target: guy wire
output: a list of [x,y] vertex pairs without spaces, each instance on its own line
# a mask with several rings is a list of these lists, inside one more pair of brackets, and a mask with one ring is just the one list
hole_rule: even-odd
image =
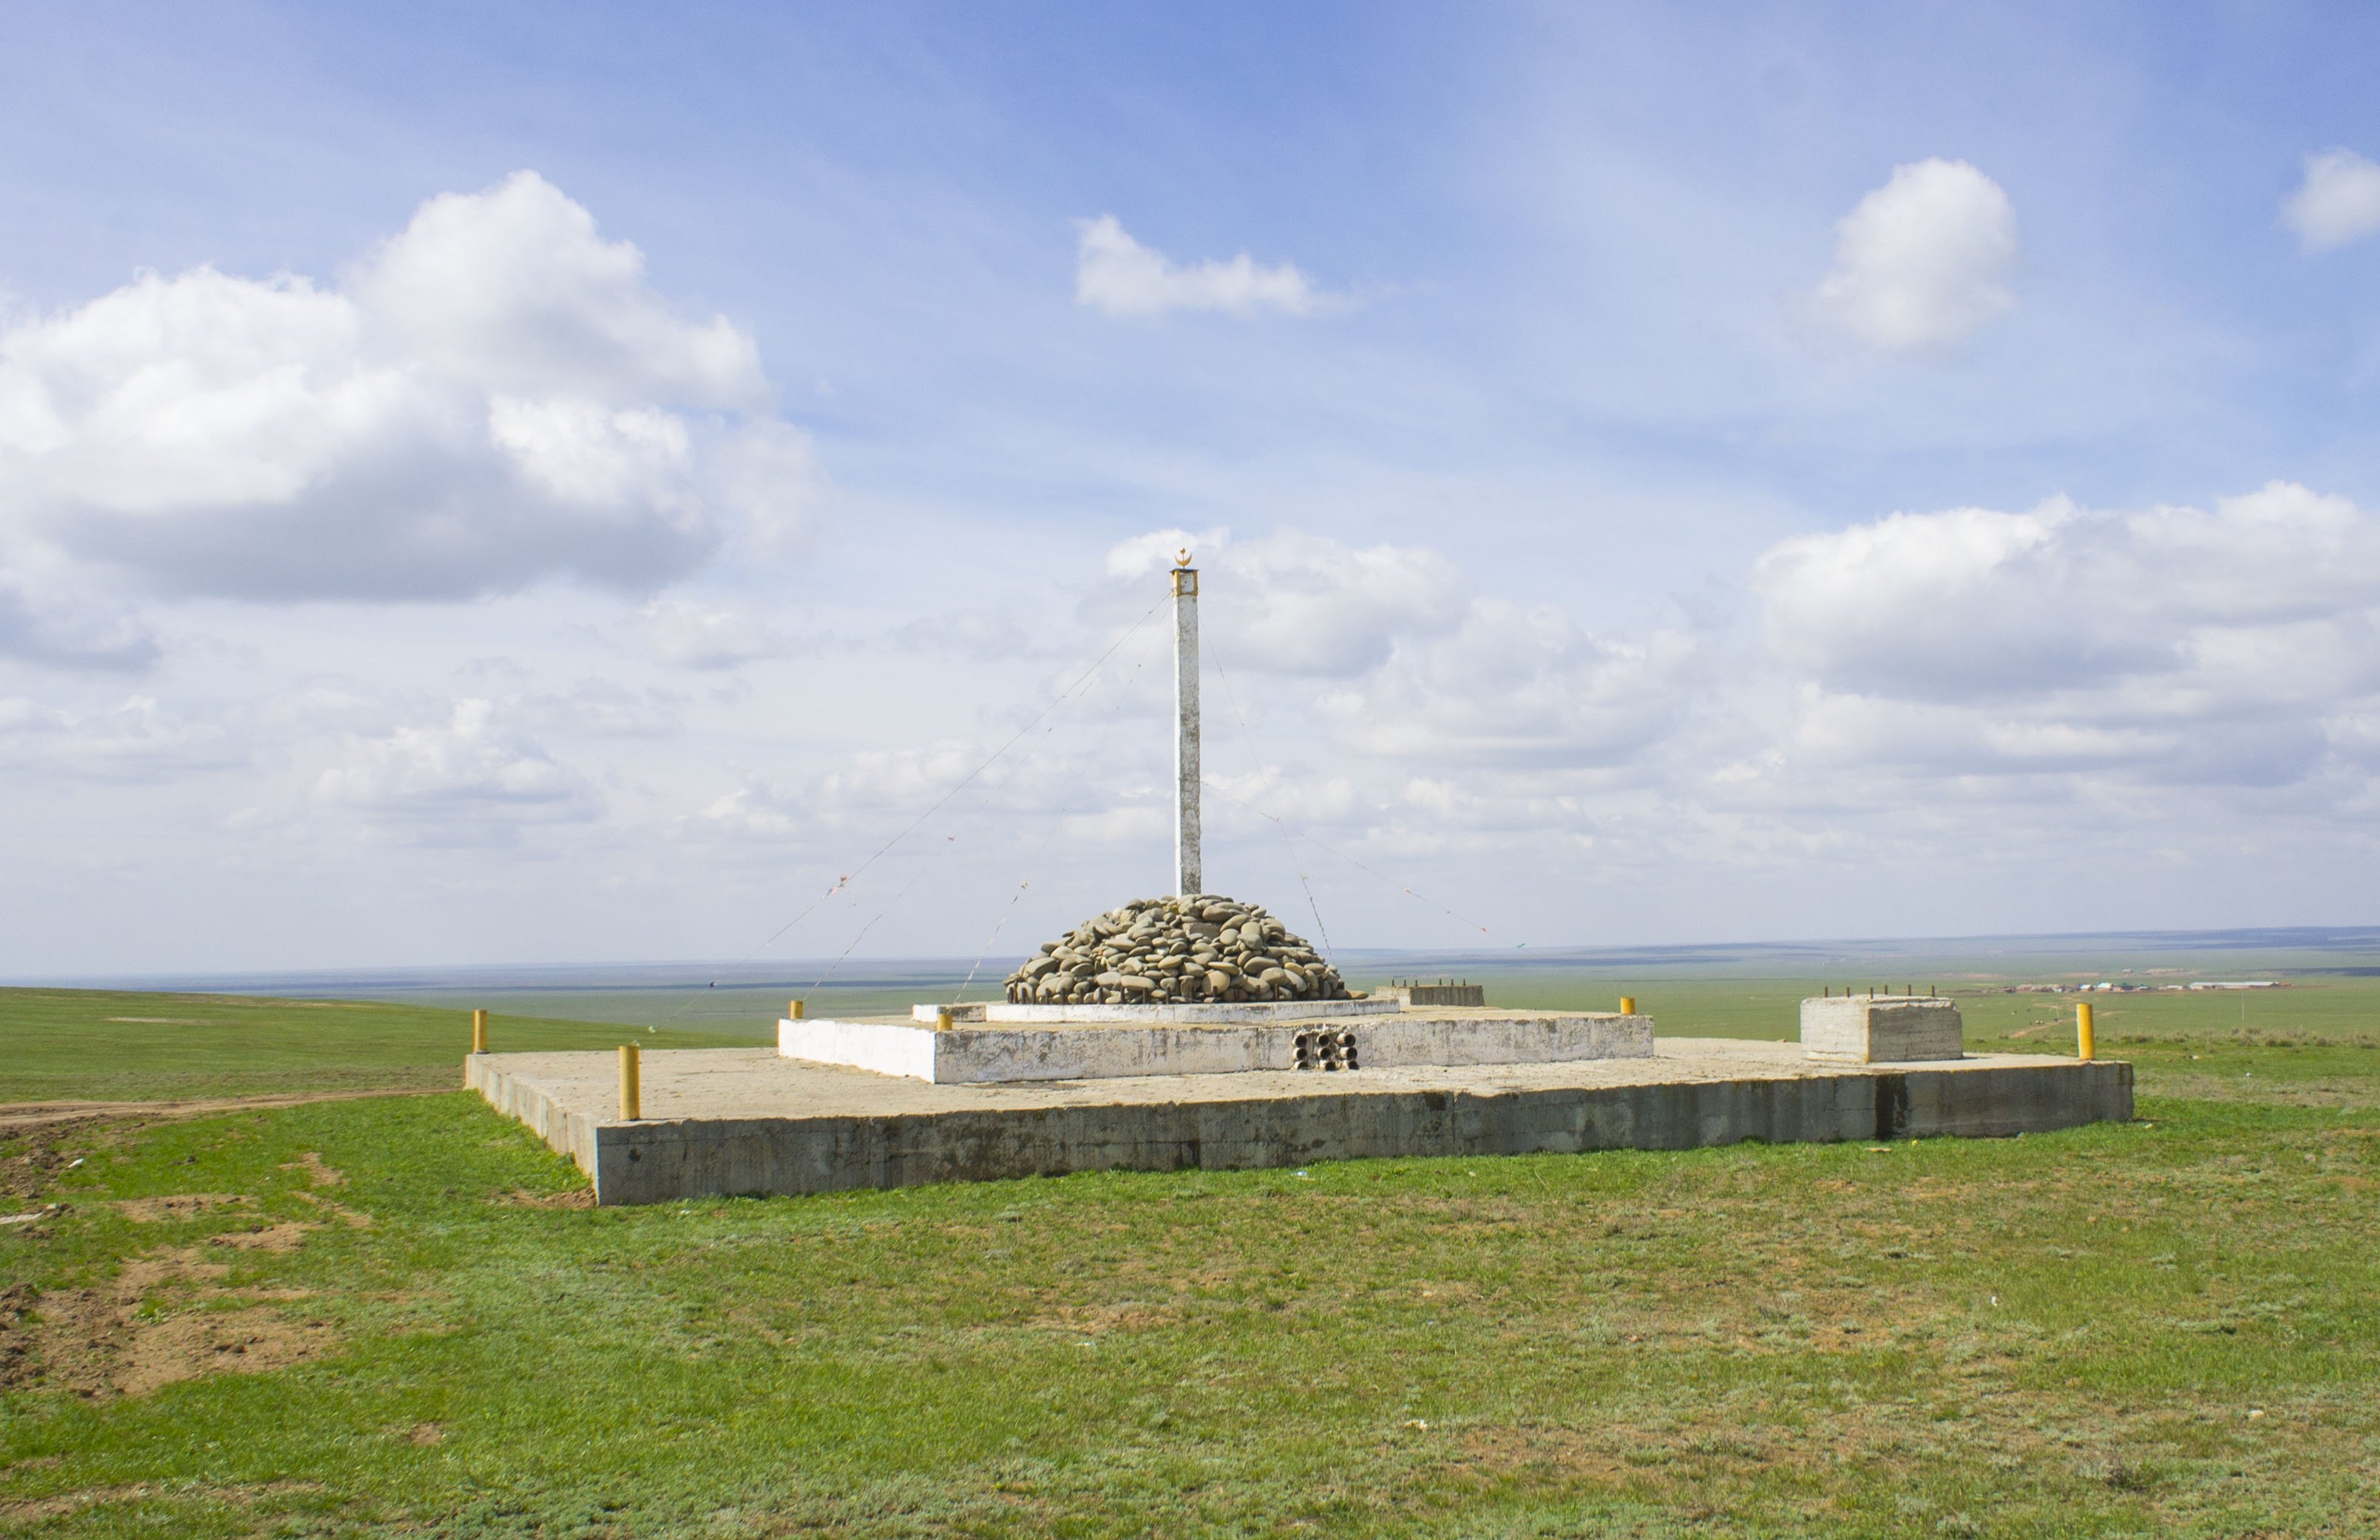
[[[754,960],[834,895],[843,891],[969,785],[1047,716],[1068,702],[1077,689],[1095,675],[1119,649],[1153,618],[1168,600],[1161,598],[1108,647],[1082,675],[1044,706],[1026,723],[917,819],[769,937],[766,940],[736,961],[736,967]],[[699,993],[689,987],[688,997],[662,1025],[668,1025],[689,1009]],[[703,988],[716,988],[717,979],[712,978]]]
[[[1227,701],[1231,706],[1244,748],[1246,752],[1253,772],[1261,779],[1264,767],[1244,712],[1230,684],[1227,673],[1218,658],[1214,664],[1215,673],[1222,685]],[[1308,900],[1326,960],[1334,956],[1328,936],[1327,927],[1319,912],[1318,906],[1306,872],[1302,871],[1294,841],[1283,821],[1275,817],[1272,821],[1281,828],[1290,851],[1292,866]]]
[[862,926],[844,951],[809,988],[814,991],[822,987],[856,948],[869,929],[895,908],[905,895],[955,843],[957,835],[946,835],[946,843],[928,858],[877,915]]
[[[978,972],[1029,886],[1030,877],[1055,839],[1081,788],[1077,788],[1069,794],[1026,862],[1026,875],[999,916],[979,953],[955,995],[953,1003],[963,1003]],[[1145,654],[1135,662],[1111,710],[1111,717],[1118,716],[1130,699],[1130,686],[1148,660]],[[1044,740],[1054,734],[1060,723],[1053,722]]]
[[[1354,857],[1308,833],[1292,828],[1279,816],[1249,803],[1210,779],[1205,779],[1203,783],[1218,791],[1245,808],[1281,826],[1295,838],[1302,839],[1425,904],[1433,907],[1468,928],[1475,928],[1484,935],[1493,935],[1489,928],[1406,885],[1398,882]],[[1515,945],[1524,948],[1527,943],[1524,941]]]

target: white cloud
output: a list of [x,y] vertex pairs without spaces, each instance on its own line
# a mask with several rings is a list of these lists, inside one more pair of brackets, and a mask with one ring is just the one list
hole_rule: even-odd
[[718,840],[740,844],[757,841],[773,843],[791,841],[816,832],[816,824],[802,798],[758,777],[719,796],[678,822],[682,835],[699,840]]
[[291,274],[256,281],[202,267],[168,279],[150,273],[78,309],[0,328],[0,524],[81,558],[132,569],[169,590],[266,598],[441,598],[504,590],[555,576],[646,590],[686,571],[735,536],[779,539],[815,493],[806,438],[770,416],[755,346],[726,319],[682,320],[645,285],[641,253],[599,236],[589,212],[527,171],[480,194],[440,196],[334,288]]
[[727,669],[748,661],[786,655],[791,644],[778,629],[737,608],[674,595],[650,600],[638,611],[638,623],[654,655],[669,664],[701,670]]
[[1934,158],[1896,167],[1887,184],[1867,194],[1839,224],[1835,264],[1809,297],[1816,315],[1880,350],[1902,353],[1934,352],[1961,342],[2015,304],[2004,283],[2017,253],[2016,223],[2010,200],[1993,180],[1970,164]]
[[710,406],[752,409],[765,406],[767,393],[756,346],[723,316],[695,323],[680,318],[644,285],[644,257],[632,244],[602,240],[589,211],[529,171],[478,194],[443,193],[424,202],[406,229],[367,260],[346,286],[378,356],[412,361],[474,391],[535,397],[568,396],[624,406],[658,399]]
[[1347,676],[1375,666],[1387,657],[1398,636],[1440,633],[1457,624],[1471,595],[1468,579],[1442,553],[1424,548],[1384,545],[1363,548],[1289,530],[1234,545],[1222,528],[1196,534],[1172,527],[1133,538],[1111,548],[1105,564],[1110,576],[1129,579],[1172,565],[1176,551],[1188,546],[1196,564],[1215,576],[1201,587],[1202,634],[1208,652],[1229,668],[1285,674]]
[[193,719],[164,709],[153,697],[134,696],[110,709],[78,713],[19,697],[0,698],[0,766],[82,780],[152,782],[193,771],[231,768],[246,762],[246,754],[221,722]]
[[437,844],[498,844],[516,842],[523,825],[589,822],[601,815],[601,799],[582,773],[553,759],[541,746],[502,715],[495,704],[484,699],[455,700],[446,720],[404,724],[382,735],[349,737],[343,764],[322,771],[312,789],[317,804],[351,810],[377,828],[407,842]]
[[1645,643],[1631,644],[1586,634],[1561,608],[1484,598],[1469,601],[1457,626],[1444,635],[1404,640],[1377,670],[1349,688],[1323,696],[1318,707],[1346,742],[1376,755],[1411,760],[1464,760],[1510,767],[1604,768],[1629,763],[1660,748],[1694,697],[1696,644],[1680,632],[1659,632]]
[[1187,268],[1134,239],[1112,215],[1079,222],[1075,297],[1078,303],[1114,317],[1151,317],[1175,310],[1217,310],[1245,317],[1266,309],[1293,316],[1310,316],[1342,301],[1320,292],[1293,263],[1263,267],[1244,251],[1228,261],[1210,260]]
[[2056,500],[2024,515],[1972,509],[1907,515],[1780,543],[1757,563],[1753,577],[1772,656],[1801,690],[1796,742],[1826,759],[1927,766],[1938,773],[2010,773],[2124,767],[2143,779],[2246,785],[2287,784],[2315,773],[2338,721],[2370,711],[2380,699],[2380,522],[2342,499],[2277,482],[2206,511],[2184,506],[2103,513]]
[[517,702],[525,722],[541,731],[611,738],[665,738],[674,736],[684,726],[685,697],[668,691],[633,688],[612,680],[586,679],[567,690],[529,694]]
[[75,592],[62,578],[53,560],[13,570],[0,565],[0,657],[60,669],[138,673],[155,663],[160,649],[152,629],[135,614]]
[[2380,232],[2380,165],[2350,149],[2338,148],[2307,156],[2301,186],[2282,204],[2281,222],[2297,233],[2305,250],[2315,251],[2333,249]]
[[[2282,670],[2301,682],[2258,680],[2255,691],[2319,692],[2345,686],[2318,660],[2352,654],[2316,649],[2300,627],[2335,625],[2380,603],[2380,525],[2346,501],[2278,481],[2249,495],[2218,501],[2213,512],[2177,506],[2126,513],[2084,510],[2059,499],[2021,515],[1970,508],[1926,515],[1902,514],[1836,532],[1785,540],[1763,556],[1753,569],[1770,641],[1786,662],[1830,688],[1947,700],[2076,688],[2151,676],[2208,677],[2239,667]],[[2281,633],[2293,639],[2253,664],[2237,649]]]
[[1219,526],[1198,533],[1176,527],[1149,532],[1117,543],[1106,554],[1103,570],[1109,578],[1129,581],[1171,569],[1186,552],[1194,564],[1210,560],[1229,543],[1230,528]]

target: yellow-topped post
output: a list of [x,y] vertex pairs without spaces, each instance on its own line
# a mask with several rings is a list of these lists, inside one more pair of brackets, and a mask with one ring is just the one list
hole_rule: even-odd
[[618,1050],[618,1062],[620,1114],[623,1121],[639,1121],[641,1117],[639,1049],[637,1044],[622,1044]]
[[1620,1013],[1623,1015],[1630,1015],[1635,1013],[1636,1008],[1635,997],[1622,996],[1620,1001]]
[[487,1012],[483,1009],[475,1009],[472,1013],[472,1054],[483,1054],[487,1052]]
[[806,1000],[795,999],[789,1001],[789,1019],[796,1021],[804,1020],[806,1015]]
[[936,1009],[935,1029],[939,1032],[947,1032],[952,1030],[953,1016],[953,1009],[948,1006],[941,1006]]
[[2082,1061],[2093,1061],[2095,1057],[2094,1025],[2094,1006],[2090,1001],[2078,1002],[2076,1018],[2078,1050],[2078,1058]]

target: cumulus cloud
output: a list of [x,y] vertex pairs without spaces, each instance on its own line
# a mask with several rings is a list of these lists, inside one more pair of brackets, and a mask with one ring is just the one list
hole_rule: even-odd
[[1136,242],[1112,215],[1080,222],[1075,289],[1077,303],[1114,317],[1146,318],[1178,310],[1217,310],[1243,317],[1267,310],[1294,316],[1311,316],[1336,303],[1292,263],[1260,266],[1245,251],[1227,261],[1209,260],[1193,266],[1180,266],[1163,253]]
[[0,524],[73,555],[137,571],[166,589],[267,599],[461,597],[560,576],[645,590],[688,570],[739,534],[779,539],[812,494],[807,440],[771,417],[755,345],[723,317],[685,319],[649,288],[636,248],[600,236],[589,211],[526,171],[481,193],[440,195],[334,286],[288,274],[252,280],[201,267],[171,278],[149,273],[79,308],[0,328]]
[[406,842],[434,844],[505,844],[516,842],[525,825],[589,822],[601,815],[602,800],[584,775],[557,760],[488,699],[455,700],[445,719],[408,723],[383,734],[348,737],[342,764],[324,770],[314,782],[313,799],[323,806],[348,810],[382,832]]
[[1131,579],[1171,565],[1178,550],[1189,547],[1197,564],[1216,576],[1202,587],[1201,606],[1207,650],[1228,667],[1286,674],[1344,677],[1375,666],[1386,659],[1400,635],[1444,632],[1457,623],[1472,592],[1468,579],[1444,554],[1426,548],[1386,545],[1360,547],[1290,530],[1234,545],[1221,528],[1197,535],[1173,527],[1133,538],[1110,549],[1105,564],[1110,576]]
[[54,564],[43,564],[49,570],[36,574],[0,567],[0,657],[60,669],[133,673],[149,669],[158,659],[159,647],[152,631],[139,617],[124,610],[76,594],[59,581]]
[[1998,184],[1969,163],[1934,158],[1896,167],[1887,184],[1867,194],[1838,224],[1835,264],[1808,298],[1815,315],[1880,350],[1902,354],[1937,351],[1963,341],[2015,303],[2004,284],[2018,250],[2013,205]]
[[1458,625],[1444,635],[1406,639],[1369,675],[1318,702],[1345,741],[1374,754],[1411,760],[1458,759],[1514,768],[1607,768],[1628,763],[1661,747],[1693,698],[1699,651],[1693,637],[1667,631],[1635,643],[1591,635],[1561,608],[1480,597],[1466,604]]
[[2061,500],[2019,514],[1971,508],[1909,515],[1781,542],[1757,563],[1753,576],[1768,647],[1801,691],[1799,742],[1830,759],[1879,759],[1983,773],[2128,765],[2148,778],[2274,785],[2310,775],[2343,721],[2370,710],[2380,689],[2380,522],[2345,500],[2281,482],[2202,508],[2092,511]]
[[517,705],[523,721],[535,729],[578,735],[614,738],[664,738],[675,735],[684,726],[685,697],[669,691],[632,688],[613,681],[587,679],[565,690],[532,693],[519,698]]
[[80,780],[151,782],[194,771],[232,768],[246,762],[247,754],[220,722],[190,717],[166,709],[152,697],[135,695],[111,709],[82,713],[19,697],[0,698],[0,766]]
[[649,601],[638,611],[637,621],[654,655],[667,663],[699,670],[722,670],[761,659],[783,656],[791,646],[781,631],[736,607],[670,595]]
[[[2100,511],[2057,499],[2017,512],[1973,507],[1903,514],[1779,541],[1751,567],[1731,616],[1611,634],[1572,608],[1480,593],[1449,553],[1418,546],[1359,546],[1292,531],[1209,544],[1204,600],[1208,649],[1232,684],[1207,690],[1209,870],[1235,889],[1285,860],[1363,890],[1383,873],[1421,881],[1435,863],[1496,860],[1501,879],[1754,880],[1956,860],[2015,866],[2086,851],[2113,859],[2226,859],[2254,842],[2325,830],[2361,849],[2380,800],[2380,520],[2345,500],[2281,482],[2202,506]],[[999,876],[1163,867],[1168,785],[1165,670],[1116,670],[1120,698],[1015,745],[919,836],[963,833],[953,865]],[[974,731],[907,748],[858,751],[811,775],[736,778],[688,802],[682,838],[825,861],[880,843],[963,781],[1015,725],[989,716]],[[1129,576],[1168,561],[1185,532],[1168,528],[1118,545],[1112,565]]]
[[1215,527],[1200,533],[1175,527],[1138,535],[1111,546],[1105,556],[1104,570],[1109,578],[1129,581],[1171,569],[1186,552],[1193,563],[1212,560],[1230,541],[1229,527]]
[[2380,165],[2350,149],[2337,148],[2307,156],[2301,186],[2283,202],[2281,222],[2297,234],[2306,251],[2326,250],[2380,233]]

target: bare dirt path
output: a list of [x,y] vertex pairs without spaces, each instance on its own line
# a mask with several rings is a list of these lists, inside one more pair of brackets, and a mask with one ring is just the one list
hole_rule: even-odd
[[139,1101],[53,1101],[0,1103],[0,1132],[18,1132],[87,1121],[129,1118],[177,1118],[329,1101],[397,1096],[439,1095],[459,1087],[400,1086]]

